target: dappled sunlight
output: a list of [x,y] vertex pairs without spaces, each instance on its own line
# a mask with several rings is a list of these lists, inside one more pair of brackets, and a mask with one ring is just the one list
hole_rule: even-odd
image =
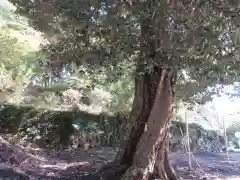
[[[228,161],[225,153],[217,153],[204,152],[200,153],[194,153],[193,152],[191,162],[192,160],[192,169],[193,170],[189,171],[188,162],[188,157],[186,153],[178,154],[180,153],[173,153],[169,156],[177,172],[187,179],[191,176],[201,177],[205,177],[210,180],[219,178],[220,179],[228,179],[228,177],[240,177],[240,153],[229,153],[229,161]],[[191,178],[194,179],[198,179],[196,178]]]
[[[1,136],[0,142],[0,146],[1,146],[0,150],[1,164],[2,165],[1,169],[5,169],[10,168],[14,171],[16,171],[21,174],[27,176],[36,176],[45,175],[50,177],[53,176],[63,176],[67,175],[68,176],[80,168],[83,172],[78,175],[86,175],[94,171],[95,168],[99,168],[98,164],[102,165],[106,162],[99,155],[105,150],[101,150],[95,155],[91,155],[94,157],[90,157],[85,161],[78,160],[82,158],[86,160],[86,156],[89,156],[88,153],[83,150],[78,150],[75,152],[69,151],[66,155],[66,151],[58,151],[45,149],[41,149],[41,151],[32,148],[26,147],[21,147],[16,145],[20,142],[15,142],[16,144],[15,146],[8,142],[7,139],[5,141]],[[62,156],[67,156],[67,161],[63,160]],[[71,156],[75,153],[75,157]]]
[[219,177],[212,179],[215,180],[240,180],[240,176],[236,177],[238,176],[230,176],[223,178]]
[[[63,177],[67,176],[70,177],[75,176],[82,177],[94,172],[99,169],[105,164],[113,160],[117,152],[110,147],[92,148],[88,150],[80,149],[53,150],[41,148],[37,148],[34,144],[22,147],[20,138],[14,141],[9,136],[7,137],[1,138],[1,170],[6,169],[4,173],[8,173],[7,169],[12,169],[16,174],[28,177],[43,177],[47,179],[53,177]],[[204,177],[210,180],[236,180],[240,179],[239,167],[240,157],[240,153],[230,153],[230,161],[227,161],[225,153],[212,153],[205,152],[201,153],[193,153],[192,165],[193,169],[189,172],[187,153],[170,153],[170,159],[177,173],[186,180],[199,179]]]
[[41,33],[37,31],[33,28],[29,26],[27,22],[27,18],[25,18],[22,16],[17,16],[14,12],[17,8],[11,4],[8,0],[1,0],[0,3],[0,18],[1,22],[0,23],[0,27],[4,26],[8,27],[8,29],[11,35],[11,37],[15,37],[18,38],[19,42],[26,44],[28,44],[29,47],[25,49],[25,53],[31,51],[36,51],[40,49],[41,42],[42,43],[48,43],[44,39]]

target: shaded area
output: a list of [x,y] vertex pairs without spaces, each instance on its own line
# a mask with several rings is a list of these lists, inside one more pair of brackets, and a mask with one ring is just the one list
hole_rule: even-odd
[[[101,141],[101,145],[113,145],[117,143],[121,138],[121,134],[120,129],[122,129],[120,120],[124,121],[124,117],[116,116],[118,117],[113,117],[107,116],[103,114],[99,115],[89,114],[85,112],[77,110],[75,111],[56,111],[45,109],[39,109],[32,107],[19,106],[9,105],[2,105],[0,111],[0,123],[1,121],[0,133],[13,134],[17,134],[21,136],[21,137],[25,137],[32,142],[36,143],[41,147],[45,147],[47,146],[56,148],[58,146],[68,147],[74,140],[70,139],[72,135],[82,135],[80,132],[84,131],[85,134],[93,134],[93,136],[97,136],[98,141]],[[86,142],[78,142],[81,147]],[[92,141],[87,139],[86,141]]]
[[[104,114],[96,115],[77,110],[75,111],[55,111],[48,109],[42,109],[26,106],[2,105],[0,109],[0,133],[7,134],[16,134],[17,136],[24,137],[25,141],[34,143],[39,147],[59,148],[58,147],[66,148],[70,147],[75,148],[83,147],[86,145],[91,148],[92,147],[107,146],[118,148],[120,142],[123,138],[127,124],[125,123],[129,116],[119,114],[115,116],[111,116]],[[190,124],[189,129],[191,140],[191,149],[193,152],[198,151],[210,151],[217,152],[221,151],[224,143],[222,136],[211,130],[206,130],[197,124]],[[173,152],[178,151],[185,152],[184,142],[186,127],[185,123],[178,121],[173,121],[171,127],[170,150]]]
[[[94,173],[105,164],[113,160],[117,152],[110,148],[95,148],[85,151],[84,149],[56,151],[47,149],[32,149],[20,147],[17,142],[16,146],[10,144],[6,141],[2,139],[0,144],[1,148],[0,155],[1,159],[0,168],[0,177],[4,178],[24,180],[32,179],[55,180],[71,180],[75,179],[84,180],[100,180],[100,175]],[[208,180],[227,179],[233,177],[240,176],[240,153],[230,153],[229,160],[228,162],[225,153],[218,153],[202,152],[200,153],[194,153],[193,157],[198,161],[192,160],[193,170],[191,171],[188,170],[188,157],[186,153],[170,153],[170,159],[175,169],[180,176],[187,180],[194,179],[210,179]],[[108,172],[103,179],[112,179],[116,180],[119,178],[117,172],[114,174]]]
[[[26,144],[25,147],[21,147],[21,137],[19,142],[17,142],[5,135],[5,130],[8,130],[7,133],[22,133],[31,134],[27,129],[31,127],[35,127],[43,130],[41,135],[46,139],[50,136],[50,138],[61,137],[60,132],[63,135],[69,135],[65,133],[66,123],[73,124],[79,124],[79,127],[87,127],[93,125],[95,121],[95,126],[101,128],[103,132],[111,134],[112,139],[116,139],[118,144],[120,140],[119,134],[123,133],[123,129],[121,125],[127,117],[122,116],[112,117],[101,115],[93,115],[83,112],[78,111],[74,112],[64,112],[52,111],[44,109],[38,109],[30,107],[21,107],[9,105],[3,105],[0,112],[2,124],[1,131],[5,140],[9,141],[11,145],[2,147],[3,149],[8,147],[7,153],[12,154],[9,156],[2,152],[0,156],[3,162],[10,162],[10,167],[2,168],[1,170],[4,176],[10,174],[13,176],[26,179],[32,176],[41,179],[83,179],[96,180],[100,179],[100,175],[95,173],[101,166],[109,161],[113,160],[116,153],[116,149],[114,150],[110,148],[102,147],[102,145],[108,146],[108,143],[103,144],[107,138],[104,137],[101,145],[90,149],[78,148],[72,149],[65,145],[65,149],[61,150],[55,147],[54,149],[37,149],[33,139]],[[217,170],[219,174],[231,175],[232,174],[237,175],[238,174],[227,169],[226,173],[222,168],[223,166],[221,161],[225,158],[223,154],[220,154],[203,152],[196,154],[197,159],[203,159],[207,162],[202,162],[201,166],[205,168],[206,173],[212,169],[210,168]],[[202,173],[189,173],[187,170],[187,156],[181,153],[172,154],[173,164],[178,173],[182,176],[189,176],[189,174],[196,176],[202,176]],[[14,159],[18,162],[20,158],[15,158],[14,153],[16,153],[13,149],[24,151],[19,155],[25,159],[30,156],[32,158],[41,157],[47,160],[41,166],[36,161],[26,161],[26,164],[34,163],[40,166],[31,168],[28,164],[27,169],[15,171],[19,168],[19,163],[15,163]],[[217,141],[221,141],[221,137],[215,132],[205,130],[200,126],[196,124],[191,124],[190,129],[191,137],[195,136],[199,138],[205,137],[209,141],[214,138],[218,137]],[[182,140],[185,133],[185,124],[181,122],[173,122],[171,132],[174,137],[178,137],[178,140]],[[118,172],[114,173],[111,171],[105,173],[105,179],[115,179],[119,178]],[[62,127],[62,129],[53,128],[52,133],[44,133],[50,126],[58,127],[57,121]],[[174,147],[174,143],[182,143],[172,140],[170,146],[172,150],[179,150],[178,146]],[[209,163],[217,159],[215,166],[212,162],[212,168],[208,167]],[[88,131],[89,134],[93,133],[94,128],[89,128]],[[77,134],[76,128],[71,133],[71,135]],[[17,129],[15,128],[15,124],[19,124]],[[67,140],[67,136],[61,139]],[[114,126],[117,130],[111,129]],[[53,142],[48,139],[48,143]],[[55,142],[61,144],[59,140]],[[30,142],[34,142],[30,146],[29,145]],[[196,167],[195,171],[200,171]],[[102,125],[101,122],[107,123]],[[12,160],[10,160],[13,155],[14,157]],[[36,137],[34,133],[32,137]],[[107,156],[106,152],[110,152]],[[83,162],[89,162],[86,164]],[[238,158],[237,156],[233,158]]]

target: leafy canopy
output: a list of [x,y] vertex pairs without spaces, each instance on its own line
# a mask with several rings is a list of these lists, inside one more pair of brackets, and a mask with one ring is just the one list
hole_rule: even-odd
[[[227,1],[208,1],[204,0],[196,1],[167,0],[159,1],[135,1],[93,0],[89,1],[81,0],[52,1],[10,0],[18,7],[17,12],[28,17],[32,26],[44,33],[50,44],[43,45],[43,50],[47,55],[54,73],[57,77],[64,66],[72,75],[79,71],[79,65],[84,65],[86,71],[98,73],[104,71],[107,75],[110,81],[117,78],[123,74],[132,76],[135,71],[135,64],[140,57],[144,57],[145,62],[150,70],[154,64],[158,64],[170,67],[178,73],[178,82],[179,93],[176,97],[190,96],[205,89],[207,85],[213,85],[217,83],[229,83],[239,80],[240,67],[239,58],[239,44],[240,2],[235,0]],[[141,43],[151,43],[148,49],[141,49]],[[185,88],[190,89],[190,95],[185,95]],[[143,21],[147,24],[148,28],[144,26]],[[154,52],[154,57],[153,55],[146,52]]]

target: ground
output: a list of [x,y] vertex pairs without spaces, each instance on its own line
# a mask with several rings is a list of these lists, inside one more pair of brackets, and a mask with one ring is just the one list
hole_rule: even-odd
[[[115,152],[113,149],[105,147],[92,149],[85,151],[84,149],[72,150],[56,151],[44,149],[38,149],[22,147],[17,144],[11,144],[4,138],[0,138],[0,157],[1,161],[0,166],[0,179],[6,180],[13,179],[30,180],[34,179],[49,180],[71,180],[75,179],[86,180],[98,180],[99,178],[86,176],[96,171],[104,164],[112,160],[115,156]],[[229,161],[224,153],[213,153],[204,152],[193,154],[192,159],[193,171],[188,171],[188,158],[187,154],[181,153],[171,153],[170,158],[174,167],[178,173],[184,180],[197,179],[208,180],[206,179],[217,180],[240,180],[240,153],[235,153],[231,152],[229,155]]]

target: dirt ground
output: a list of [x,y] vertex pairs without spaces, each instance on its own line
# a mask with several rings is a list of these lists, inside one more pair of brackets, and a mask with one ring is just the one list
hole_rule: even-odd
[[[105,147],[91,149],[87,151],[80,149],[76,150],[54,151],[43,149],[24,148],[16,144],[10,144],[6,139],[0,138],[0,180],[38,180],[71,180],[75,179],[84,180],[98,180],[98,178],[88,175],[97,171],[103,164],[107,163],[113,159],[115,155],[115,151],[113,149]],[[229,160],[224,153],[211,153],[204,152],[191,155],[192,163],[192,170],[190,171],[188,167],[188,155],[183,153],[171,153],[170,156],[173,166],[179,175],[181,177],[185,180],[195,179],[210,180],[240,180],[240,153],[229,153]]]

